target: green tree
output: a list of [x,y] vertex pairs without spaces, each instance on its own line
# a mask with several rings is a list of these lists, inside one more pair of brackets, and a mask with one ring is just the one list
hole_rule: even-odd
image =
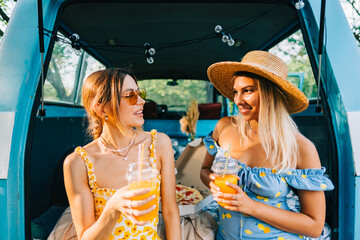
[[194,80],[177,80],[178,85],[172,86],[167,85],[167,83],[173,81],[170,79],[156,79],[152,80],[145,80],[139,81],[139,86],[146,89],[147,93],[147,98],[152,100],[160,104],[166,104],[169,110],[176,111],[186,111],[188,105],[192,100],[196,100],[200,103],[206,103],[212,101],[212,93],[210,85],[208,81]]
[[305,75],[302,90],[308,98],[315,98],[317,95],[317,88],[315,80],[313,73],[307,53],[303,39],[303,37],[300,30],[299,30],[283,41],[269,51],[275,54],[279,55],[285,60],[288,66],[288,71],[291,73],[304,73]]
[[349,6],[351,10],[350,12],[346,11],[348,20],[352,29],[352,31],[356,40],[358,41],[358,45],[360,46],[360,1],[358,0],[342,0],[342,3],[344,7]]
[[[72,58],[72,54],[74,56],[72,48],[68,44],[60,42],[56,42],[53,50],[52,55],[47,73],[46,80],[47,81],[44,88],[45,96],[45,100],[59,100],[67,102],[73,102],[76,91],[76,83],[77,85],[76,77],[79,73],[81,71],[80,66],[86,70],[87,64],[86,58],[87,59],[89,55],[83,54],[79,57]],[[71,86],[66,87],[63,83],[66,81],[72,82]],[[74,78],[72,79],[65,79],[63,78]],[[79,64],[82,63],[83,65]]]
[[0,0],[0,39],[4,34],[6,27],[6,26],[9,21],[12,10],[15,5],[15,1],[13,0]]

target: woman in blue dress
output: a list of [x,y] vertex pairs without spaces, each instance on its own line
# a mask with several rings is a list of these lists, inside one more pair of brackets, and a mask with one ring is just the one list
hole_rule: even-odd
[[[270,53],[263,51],[253,51],[246,54],[241,62],[221,62],[211,65],[208,69],[208,77],[221,94],[235,102],[239,109],[239,114],[235,117],[225,117],[219,120],[213,132],[203,140],[208,151],[204,160],[201,172],[201,179],[210,188],[215,200],[228,206],[220,207],[220,222],[217,234],[217,239],[274,239],[278,240],[316,238],[321,234],[324,226],[326,209],[324,191],[333,190],[333,183],[324,175],[325,169],[321,165],[317,151],[313,143],[299,132],[296,125],[291,118],[290,114],[304,111],[308,106],[308,99],[300,90],[287,81],[287,66],[281,59]],[[215,177],[211,170],[214,160],[225,156],[236,160],[240,169],[238,175],[238,185],[226,183],[236,190],[236,194],[226,194],[221,192],[219,187],[215,185],[213,181]],[[287,202],[287,196],[293,188],[296,192],[299,200],[300,208],[298,212],[291,210]]]

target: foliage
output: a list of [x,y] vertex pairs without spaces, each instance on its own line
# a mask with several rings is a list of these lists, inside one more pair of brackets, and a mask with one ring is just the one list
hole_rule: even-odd
[[[72,102],[75,94],[75,72],[74,70],[78,65],[79,58],[75,59],[71,59],[72,51],[68,44],[57,43],[55,43],[46,78],[47,81],[44,88],[44,92],[45,100]],[[67,77],[71,79],[67,80],[73,82],[69,87],[64,86],[64,78],[68,78]]]
[[10,15],[13,7],[15,4],[14,0],[0,0],[0,37],[1,40],[1,37],[4,33],[6,26],[9,20]]
[[186,111],[188,105],[192,100],[196,100],[200,103],[212,102],[212,93],[213,95],[212,87],[208,81],[194,80],[177,80],[178,85],[174,86],[170,86],[166,83],[173,81],[169,79],[155,79],[153,80],[142,80],[138,83],[140,88],[145,88],[147,92],[147,98],[152,100],[160,104],[166,104],[169,110],[176,111]]
[[[81,99],[75,99],[77,94],[77,90],[82,88],[83,81],[87,75],[97,70],[104,69],[105,66],[85,52],[81,50],[77,51],[78,55],[77,55],[72,47],[67,43],[60,41],[55,42],[48,70],[44,87],[44,99],[51,101],[59,101],[78,104],[81,104]],[[66,37],[59,33],[57,34],[63,40]]]
[[305,77],[302,90],[308,98],[315,98],[317,95],[317,87],[305,46],[302,35],[300,30],[299,30],[288,38],[283,41],[277,45],[269,51],[277,55],[282,55],[288,66],[289,73],[304,73]]
[[[359,6],[360,8],[360,4],[359,0],[346,0],[346,4],[350,5],[351,7],[353,16],[347,16],[348,19],[352,29],[352,31],[356,40],[358,41],[359,47],[360,45],[360,11]],[[356,4],[358,4],[358,7],[356,7]]]
[[[15,2],[12,0],[0,0],[0,8],[5,11],[5,12],[9,10],[9,3],[11,2]],[[0,19],[1,22],[3,19]]]

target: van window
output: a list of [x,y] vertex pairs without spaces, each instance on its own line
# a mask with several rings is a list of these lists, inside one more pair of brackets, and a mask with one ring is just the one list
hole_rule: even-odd
[[313,72],[310,63],[309,58],[305,46],[304,40],[300,30],[299,30],[282,41],[268,51],[278,56],[286,62],[288,66],[288,80],[301,89],[309,99],[317,97],[317,87]]
[[170,111],[187,111],[188,104],[193,100],[197,100],[198,103],[209,103],[213,102],[213,85],[209,81],[199,80],[189,80],[181,79],[177,80],[167,79],[150,79],[146,80],[139,80],[138,84],[140,88],[145,88],[147,93],[147,99],[154,101],[159,104],[167,105],[167,109]]
[[[67,103],[75,105],[82,105],[81,94],[82,83],[87,76],[94,71],[105,68],[106,67],[83,50],[74,50],[68,43],[64,43],[61,41],[56,41],[53,50],[44,86],[44,100],[48,102],[63,103]],[[62,38],[64,36],[58,33]]]

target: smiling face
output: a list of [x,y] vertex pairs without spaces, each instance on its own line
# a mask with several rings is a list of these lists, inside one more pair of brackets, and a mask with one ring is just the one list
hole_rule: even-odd
[[234,99],[234,103],[239,107],[239,111],[242,115],[244,120],[247,121],[256,120],[257,122],[259,118],[260,104],[260,98],[258,85],[256,81],[252,78],[244,76],[237,76],[234,80],[233,89],[235,94]]

